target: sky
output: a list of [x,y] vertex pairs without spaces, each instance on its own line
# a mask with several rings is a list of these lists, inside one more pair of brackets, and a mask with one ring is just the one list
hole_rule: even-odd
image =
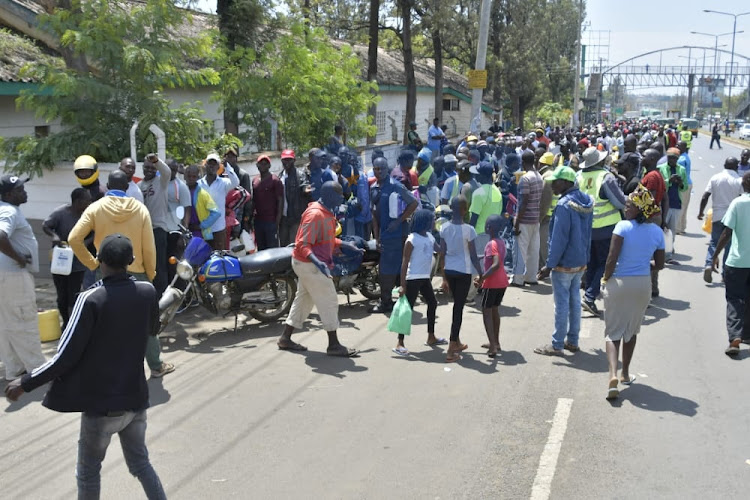
[[[715,37],[695,35],[690,31],[718,34],[733,31],[733,17],[703,12],[703,9],[714,9],[734,14],[750,12],[750,3],[746,0],[724,0],[720,2],[701,0],[658,1],[648,0],[632,0],[625,2],[616,2],[608,0],[588,0],[587,5],[587,15],[582,43],[586,43],[588,37],[587,32],[598,31],[609,31],[609,65],[614,65],[640,54],[662,48],[679,47],[687,45],[714,48]],[[662,65],[688,65],[688,56],[692,57],[691,65],[703,66],[703,51],[694,49],[689,53],[687,49],[663,53]],[[736,35],[735,52],[750,56],[750,14],[737,19],[737,31],[745,31]],[[633,65],[659,65],[659,54],[637,59]],[[719,45],[728,44],[723,49],[731,52],[732,34],[719,38]],[[713,64],[713,50],[707,50],[705,65],[709,67]],[[730,54],[721,54],[720,61],[721,67],[728,67]],[[666,91],[672,95],[677,89],[672,88]],[[653,89],[646,92],[655,92],[662,89]]]

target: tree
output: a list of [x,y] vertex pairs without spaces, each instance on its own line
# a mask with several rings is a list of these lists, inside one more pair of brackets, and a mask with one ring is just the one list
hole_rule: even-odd
[[[377,83],[378,67],[379,20],[380,0],[370,0],[370,6],[368,24],[368,57],[367,78],[368,82]],[[375,123],[377,108],[376,101],[373,102],[368,110],[368,114],[371,120],[371,123]],[[376,138],[376,133],[368,135],[367,140],[368,143],[374,143]],[[373,86],[372,91],[374,95],[376,91]]]
[[[413,10],[413,0],[397,0],[401,18],[401,40],[407,91],[406,98],[405,123],[409,123],[415,120],[416,116],[416,81],[413,58],[411,27],[411,18]],[[408,143],[408,127],[404,127],[403,140],[404,145]]]
[[[117,161],[129,153],[129,129],[136,120],[140,121],[139,143],[148,137],[147,126],[155,122],[168,134],[168,154],[184,161],[198,160],[192,154],[210,139],[214,129],[201,119],[202,110],[189,106],[173,109],[162,91],[171,88],[218,84],[218,74],[211,68],[195,69],[212,48],[208,36],[170,36],[191,22],[191,16],[168,0],[146,0],[140,4],[104,1],[90,2],[72,0],[71,10],[59,8],[52,13],[40,16],[41,24],[58,37],[63,51],[67,51],[77,63],[65,68],[44,61],[24,68],[23,75],[41,83],[42,92],[24,91],[17,102],[48,121],[59,120],[63,129],[46,137],[13,138],[3,141],[3,154],[9,167],[15,171],[40,174],[60,160],[71,160],[81,154],[90,154],[100,161]],[[79,64],[83,58],[86,67]]]
[[370,91],[377,88],[375,83],[361,80],[361,62],[349,45],[340,42],[334,45],[322,30],[307,26],[304,22],[290,24],[287,32],[262,47],[259,53],[245,51],[236,70],[228,73],[223,85],[230,89],[243,122],[255,128],[267,118],[276,119],[284,144],[303,150],[327,143],[335,125],[344,124],[349,141],[363,138],[375,132],[371,119],[367,114],[368,109],[378,98]]

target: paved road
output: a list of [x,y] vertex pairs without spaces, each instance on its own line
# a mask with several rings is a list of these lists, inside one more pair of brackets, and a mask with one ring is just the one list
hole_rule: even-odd
[[[178,370],[161,381],[152,379],[148,439],[151,457],[171,498],[427,498],[431,499],[476,498],[744,498],[749,480],[750,437],[745,428],[750,405],[746,348],[736,361],[725,357],[723,286],[703,284],[701,273],[707,240],[694,216],[707,179],[721,168],[725,154],[739,154],[733,146],[709,152],[704,136],[694,141],[693,156],[695,187],[687,235],[677,239],[680,266],[670,266],[661,276],[661,297],[648,309],[632,368],[638,379],[614,405],[606,401],[607,372],[601,319],[583,318],[582,352],[556,360],[533,354],[533,347],[548,341],[552,325],[552,299],[549,285],[527,290],[510,289],[502,309],[502,356],[491,361],[478,346],[485,340],[479,312],[466,310],[463,337],[470,351],[458,364],[445,365],[443,351],[422,346],[426,334],[423,315],[407,343],[414,355],[408,359],[393,357],[394,336],[386,332],[386,317],[367,315],[362,300],[341,308],[343,342],[364,350],[360,359],[330,359],[323,355],[326,337],[314,324],[296,339],[311,347],[305,355],[279,352],[274,345],[281,325],[261,326],[250,320],[238,333],[231,332],[232,320],[202,320],[188,316],[164,337],[165,359],[177,363]],[[75,492],[74,470],[79,416],[52,413],[39,406],[40,391],[0,412],[0,481],[4,498],[70,498]],[[139,498],[139,483],[128,475],[118,446],[113,445],[103,467],[103,498]],[[448,337],[450,307],[444,298],[438,310],[438,334]]]

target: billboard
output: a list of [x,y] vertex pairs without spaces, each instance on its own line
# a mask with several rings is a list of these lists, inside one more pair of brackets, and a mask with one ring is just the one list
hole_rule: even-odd
[[699,78],[698,97],[698,105],[705,108],[718,107],[722,107],[722,98],[724,94],[724,88],[725,80],[723,79],[709,77]]

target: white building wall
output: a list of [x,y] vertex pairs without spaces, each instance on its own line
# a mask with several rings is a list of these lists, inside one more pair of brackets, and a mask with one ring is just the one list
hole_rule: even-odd
[[17,96],[0,96],[0,137],[8,138],[13,137],[21,137],[30,135],[34,135],[36,126],[50,126],[50,132],[56,132],[60,130],[59,121],[51,122],[46,122],[44,119],[36,117],[32,111],[23,108],[18,109],[16,105],[16,100]]

